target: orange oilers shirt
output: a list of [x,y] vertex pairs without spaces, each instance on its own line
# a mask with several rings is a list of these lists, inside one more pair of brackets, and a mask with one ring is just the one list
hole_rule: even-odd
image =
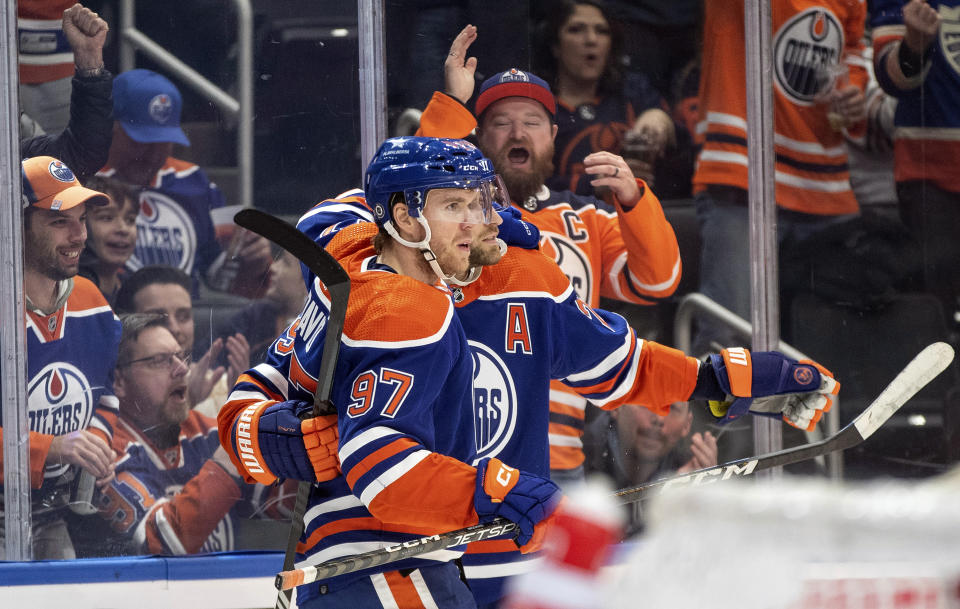
[[[848,66],[850,82],[864,89],[868,78],[862,54],[865,17],[865,0],[772,0],[775,169],[776,199],[780,207],[798,212],[827,215],[857,213],[858,205],[850,186],[847,156],[843,133],[832,128],[828,119],[826,106],[818,101],[818,71],[824,67],[844,63]],[[738,0],[705,2],[705,30],[711,33],[705,37],[702,59],[699,116],[695,138],[701,149],[694,177],[694,192],[701,192],[709,186],[722,185],[748,189],[745,49],[743,3]],[[859,123],[853,130],[862,130],[866,123]]]

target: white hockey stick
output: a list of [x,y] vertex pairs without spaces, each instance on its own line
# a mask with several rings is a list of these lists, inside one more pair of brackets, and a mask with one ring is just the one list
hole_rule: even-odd
[[[738,460],[679,476],[650,482],[640,486],[616,491],[613,496],[621,503],[630,503],[640,500],[655,490],[665,490],[674,486],[712,482],[738,476],[747,476],[764,469],[799,462],[836,451],[851,448],[867,439],[912,397],[946,368],[954,359],[954,350],[949,344],[939,342],[927,346],[909,363],[862,413],[836,434],[821,441],[755,457]],[[476,540],[493,538],[515,530],[513,523],[498,518],[490,523],[475,525],[461,530],[420,538],[382,549],[330,561],[313,566],[281,572],[276,577],[276,586],[282,590],[366,568],[374,567],[436,550],[453,547]]]
[[954,359],[954,350],[948,343],[938,342],[926,347],[908,364],[863,412],[836,434],[819,442],[803,445],[764,455],[746,458],[699,470],[683,475],[651,482],[632,488],[616,491],[615,496],[620,503],[636,502],[656,489],[664,490],[681,485],[694,485],[729,479],[735,476],[746,476],[764,469],[796,463],[840,450],[846,450],[866,440],[912,397],[945,369]]

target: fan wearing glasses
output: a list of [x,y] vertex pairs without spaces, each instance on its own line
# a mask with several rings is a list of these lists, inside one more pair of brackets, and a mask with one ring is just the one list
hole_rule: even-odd
[[216,421],[191,409],[187,386],[190,358],[167,327],[166,316],[155,313],[125,315],[115,374],[115,393],[119,401],[120,412],[113,440],[113,448],[120,457],[116,467],[117,478],[94,500],[104,520],[92,539],[106,538],[89,553],[101,555],[143,554],[183,554],[234,549],[235,516],[231,513],[245,486],[218,441]]

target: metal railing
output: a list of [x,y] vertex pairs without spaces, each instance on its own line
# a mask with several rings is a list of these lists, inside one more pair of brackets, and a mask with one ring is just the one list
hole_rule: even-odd
[[[697,293],[689,293],[681,299],[674,317],[674,345],[683,352],[690,353],[692,341],[692,326],[694,319],[706,317],[732,330],[745,341],[750,341],[753,336],[753,329],[749,322],[703,294]],[[834,452],[826,456],[827,471],[830,478],[841,479],[843,472],[843,462],[842,453]],[[839,405],[836,399],[834,405],[824,418],[824,425],[829,435],[835,434],[839,429]],[[779,339],[775,350],[795,359],[814,359]],[[811,432],[806,432],[807,441],[812,442],[823,440],[823,434],[820,427]],[[824,463],[819,457],[817,462]]]
[[135,51],[142,52],[218,107],[222,111],[237,122],[237,166],[239,171],[240,203],[245,207],[251,207],[253,202],[253,12],[249,0],[230,0],[236,8],[237,18],[237,98],[232,96],[218,87],[198,72],[138,30],[135,25],[135,0],[122,0],[120,15],[120,67],[123,72],[135,67]]

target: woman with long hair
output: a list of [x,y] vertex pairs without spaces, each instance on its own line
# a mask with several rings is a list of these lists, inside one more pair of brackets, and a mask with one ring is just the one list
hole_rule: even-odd
[[[679,130],[688,142],[687,131],[677,124],[665,110],[666,104],[656,89],[642,75],[625,73],[621,62],[623,37],[616,21],[610,18],[603,3],[596,0],[563,0],[544,22],[538,24],[534,57],[535,71],[550,83],[558,103],[554,160],[555,174],[547,183],[552,189],[568,189],[581,194],[594,194],[589,175],[583,173],[582,159],[590,153],[604,150],[624,155],[634,174],[653,186],[658,162],[670,150],[676,149]],[[688,183],[677,185],[680,192],[690,191]],[[673,185],[658,184],[658,195],[662,187],[674,191]]]

